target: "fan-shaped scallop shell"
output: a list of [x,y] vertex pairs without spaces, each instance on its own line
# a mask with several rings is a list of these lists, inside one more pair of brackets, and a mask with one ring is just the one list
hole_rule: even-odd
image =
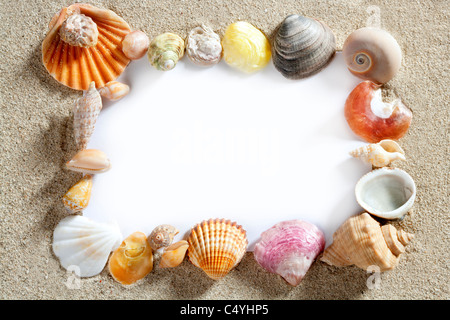
[[413,237],[413,235],[397,229],[391,225],[381,225],[367,213],[363,213],[346,220],[333,235],[333,242],[324,252],[320,260],[334,266],[346,266],[355,265],[363,269],[367,270],[368,267],[375,266],[379,267],[381,272],[393,269],[398,264],[400,255],[405,251],[405,247]]
[[110,273],[115,280],[124,285],[130,285],[140,280],[153,270],[153,255],[152,250],[148,243],[146,235],[144,233],[137,231],[128,236],[112,254],[109,260],[108,266]]
[[168,71],[174,68],[178,62],[183,56],[185,51],[185,42],[179,35],[172,33],[167,32],[159,35],[152,40],[148,49],[148,58],[152,66],[159,70]]
[[378,84],[386,83],[395,76],[401,66],[402,55],[400,47],[395,39],[386,31],[381,29],[369,27],[365,27],[352,32],[345,41],[343,47],[343,55],[349,71],[360,78],[374,82]]
[[255,260],[264,268],[270,272],[278,274],[284,278],[287,282],[293,286],[297,286],[301,281],[318,255],[323,251],[325,244],[325,238],[323,232],[314,225],[305,221],[297,220],[291,220],[278,223],[271,228],[263,232],[261,236],[261,240],[255,245],[254,254]]
[[[130,61],[123,53],[121,47],[122,40],[131,30],[128,23],[111,10],[101,9],[88,4],[76,3],[68,7],[64,8],[57,14],[53,18],[49,25],[50,29],[43,42],[42,47],[42,58],[44,66],[53,77],[59,82],[71,88],[79,90],[87,90],[93,80],[98,88],[102,87],[108,82],[116,79],[124,70]],[[98,30],[98,40],[95,46],[88,47],[72,46],[61,39],[59,31],[65,20],[72,14],[81,14],[91,18]]]
[[186,53],[188,57],[194,64],[202,66],[210,66],[216,64],[221,60],[222,54],[222,48],[220,36],[217,34],[210,28],[204,25],[191,29],[186,39]]
[[86,208],[89,202],[92,188],[93,180],[92,175],[87,174],[67,191],[63,198],[63,203],[67,210],[71,213],[75,213],[81,211]]
[[226,63],[234,68],[244,72],[251,73],[259,70],[265,67],[269,62],[271,58],[271,48],[270,43],[264,33],[248,22],[243,21],[239,21],[229,25],[226,30],[222,40],[223,58]]
[[298,79],[307,77],[317,73],[327,66],[336,52],[336,42],[334,34],[326,24],[317,20],[293,14],[286,17],[278,29],[274,39],[272,52],[274,67],[285,77],[291,79]]
[[52,247],[55,254],[59,259],[62,266],[66,269],[74,268],[72,270],[81,277],[90,277],[99,274],[104,268],[108,260],[110,253],[119,246],[122,239],[122,236],[117,225],[113,225],[96,222],[86,217],[79,215],[72,215],[61,220],[56,227],[53,234],[53,242]]
[[189,260],[196,266],[202,269],[211,279],[218,280],[225,276],[240,262],[246,251],[248,243],[245,230],[239,225],[229,220],[221,219],[212,219],[201,222],[191,229],[190,235],[188,239],[189,246],[188,251]]
[[74,131],[75,141],[79,150],[86,149],[91,136],[94,131],[96,122],[102,108],[102,100],[99,92],[96,90],[94,81],[92,81],[88,90],[83,92],[83,96],[75,101],[73,112],[74,120]]

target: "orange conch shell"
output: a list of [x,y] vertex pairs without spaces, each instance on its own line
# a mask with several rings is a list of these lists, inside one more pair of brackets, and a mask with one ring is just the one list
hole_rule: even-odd
[[[68,7],[62,9],[59,13],[54,16],[49,25],[50,29],[43,42],[42,47],[42,58],[44,66],[53,77],[59,82],[71,88],[78,90],[87,90],[91,82],[94,81],[97,88],[103,87],[108,82],[116,79],[124,70],[130,61],[124,54],[121,47],[122,40],[131,30],[129,24],[111,10],[101,9],[88,4],[76,3]],[[59,32],[62,25],[68,17],[74,14],[80,14],[90,18],[96,24],[98,31],[98,39],[95,45],[90,47],[83,47],[71,45],[62,40]]]
[[81,211],[86,208],[89,202],[92,188],[93,180],[93,175],[86,174],[85,176],[69,189],[63,198],[63,203],[67,210],[71,213],[75,213]]
[[188,241],[189,245],[188,254],[190,261],[196,266],[202,269],[211,279],[218,280],[225,276],[240,262],[246,251],[248,243],[245,230],[234,222],[222,219],[212,219],[204,221],[192,228]]
[[338,230],[333,234],[333,242],[324,252],[320,260],[334,266],[346,266],[355,265],[365,270],[372,266],[380,267],[380,271],[385,271],[393,269],[398,263],[400,254],[404,252],[407,244],[413,237],[413,235],[397,229],[391,225],[381,225],[367,213],[363,213],[359,215],[352,217],[342,224]]

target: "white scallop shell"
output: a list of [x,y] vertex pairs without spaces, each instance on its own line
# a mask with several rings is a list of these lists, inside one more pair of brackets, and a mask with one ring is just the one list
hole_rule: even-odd
[[[111,252],[119,246],[122,240],[122,235],[117,225],[98,223],[86,217],[78,215],[72,215],[61,220],[55,229],[53,235],[53,250],[56,256],[58,257],[63,268],[67,269],[71,267],[79,277],[90,277],[99,274],[104,268]],[[79,270],[79,275],[76,271]]]
[[373,215],[386,219],[402,219],[412,207],[416,196],[416,186],[411,176],[406,172],[400,169],[383,167],[372,171],[363,176],[356,185],[355,192],[357,202],[368,212]]

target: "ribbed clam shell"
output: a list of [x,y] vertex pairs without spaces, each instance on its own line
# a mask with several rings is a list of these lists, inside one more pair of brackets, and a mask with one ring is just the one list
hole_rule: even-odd
[[261,240],[255,245],[254,254],[255,260],[264,268],[270,272],[278,274],[284,278],[290,285],[297,286],[301,281],[318,255],[323,251],[325,244],[325,240],[323,232],[314,225],[305,221],[297,220],[290,220],[278,223],[271,228],[263,232],[261,236]]
[[285,77],[291,79],[298,79],[307,77],[316,74],[329,64],[336,51],[336,42],[334,34],[326,24],[317,20],[293,14],[288,16],[281,24],[275,36],[272,50],[273,62],[276,69]]
[[396,230],[393,226],[387,229],[378,222],[367,213],[362,214],[352,217],[345,221],[333,235],[333,242],[324,252],[320,260],[329,264],[340,267],[345,266],[355,265],[365,270],[371,266],[378,266],[381,271],[385,271],[390,270],[396,267],[399,261],[400,254],[404,251],[404,247],[413,238],[412,234],[407,233]]
[[[103,87],[108,82],[114,80],[122,73],[130,61],[123,53],[121,47],[122,40],[131,30],[126,21],[125,21],[111,10],[101,9],[88,4],[76,3],[68,7],[64,8],[57,14],[53,18],[49,25],[50,29],[43,42],[42,47],[42,58],[44,66],[53,77],[62,84],[77,90],[87,90],[91,82],[94,80],[97,88]],[[96,45],[88,48],[72,46],[61,39],[59,33],[62,24],[72,12],[78,12],[91,18],[98,28],[98,40]]]
[[122,236],[117,225],[104,224],[96,222],[86,217],[78,215],[72,215],[61,220],[56,227],[53,234],[53,242],[52,247],[55,254],[59,259],[62,266],[66,269],[73,267],[77,275],[78,268],[80,277],[88,277],[96,275],[102,271],[106,264],[109,256],[112,251],[119,246],[122,239]]
[[202,269],[211,279],[218,280],[225,276],[240,262],[246,251],[248,243],[245,230],[234,222],[223,219],[211,219],[201,222],[192,228],[188,241],[189,245],[188,254],[190,261],[196,266]]
[[87,174],[67,191],[63,198],[63,203],[67,210],[71,213],[75,213],[81,211],[86,208],[88,204],[90,199],[93,181],[93,176]]
[[96,122],[102,108],[102,100],[99,92],[96,90],[94,81],[92,81],[88,90],[83,93],[83,96],[75,101],[73,112],[74,122],[74,135],[76,144],[79,150],[86,149],[91,136],[94,131]]

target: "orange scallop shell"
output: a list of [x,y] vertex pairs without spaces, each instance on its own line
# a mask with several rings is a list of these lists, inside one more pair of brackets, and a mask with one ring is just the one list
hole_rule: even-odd
[[219,219],[212,219],[202,222],[191,229],[191,233],[188,240],[189,245],[188,252],[189,260],[196,266],[200,268],[212,279],[217,280],[222,278],[228,274],[242,259],[246,251],[248,243],[245,230],[239,225],[229,220]]
[[[124,20],[111,10],[100,9],[88,4],[77,3],[62,9],[59,13],[54,16],[49,25],[49,31],[44,40],[42,46],[42,60],[45,67],[52,76],[59,82],[71,88],[78,90],[87,90],[91,82],[95,81],[96,87],[100,88],[110,81],[115,80],[124,70],[130,61],[122,52],[121,43],[123,39],[131,30],[130,26]],[[78,12],[90,17],[96,23],[99,32],[98,41],[94,47],[86,48],[72,46],[61,40],[59,34],[59,30],[62,24],[69,15],[74,12]]]

